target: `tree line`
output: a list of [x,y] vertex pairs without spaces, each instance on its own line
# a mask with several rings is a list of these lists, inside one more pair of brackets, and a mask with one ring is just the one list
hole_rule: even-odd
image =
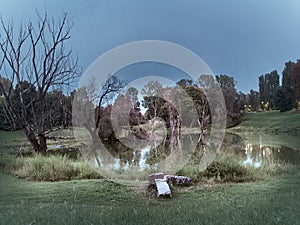
[[296,63],[291,61],[286,62],[282,73],[281,86],[280,83],[280,78],[278,72],[275,70],[269,73],[259,76],[259,84],[260,104],[262,110],[272,110],[270,109],[279,110],[282,112],[290,110],[297,107],[300,99],[300,59]]
[[[202,75],[195,81],[187,79],[182,79],[173,87],[164,87],[156,81],[148,82],[141,91],[144,96],[142,100],[138,99],[138,90],[134,88],[128,89],[126,93],[120,93],[128,82],[120,80],[117,76],[110,75],[100,92],[96,93],[91,80],[91,87],[82,88],[67,94],[72,89],[71,84],[81,73],[77,58],[67,44],[70,37],[72,25],[68,20],[66,12],[59,19],[49,18],[47,14],[41,15],[37,12],[37,23],[30,21],[22,24],[16,28],[12,20],[7,23],[1,18],[0,33],[0,129],[15,130],[22,129],[35,151],[42,152],[47,151],[47,133],[59,127],[67,127],[72,125],[72,105],[74,96],[80,97],[74,100],[83,110],[79,112],[84,120],[84,124],[95,143],[101,139],[113,142],[117,140],[113,127],[115,122],[119,126],[129,125],[136,136],[143,138],[148,138],[149,134],[135,127],[159,117],[164,120],[170,136],[178,136],[182,125],[189,127],[198,127],[201,134],[199,140],[201,142],[211,121],[211,113],[208,100],[205,94],[205,88],[209,88],[215,81],[221,89],[224,97],[227,115],[227,127],[233,126],[240,123],[244,111],[254,111],[274,109],[285,111],[294,108],[300,100],[300,61],[294,62],[288,61],[283,69],[281,87],[279,83],[279,73],[275,70],[259,77],[259,92],[251,90],[249,94],[245,94],[236,90],[234,78],[225,74],[221,74],[214,77],[210,75]],[[141,113],[141,106],[147,109],[145,114]],[[152,130],[150,135],[155,136],[155,129]],[[180,115],[193,115],[190,117],[184,117]],[[113,114],[115,119],[110,119]],[[94,120],[90,120],[92,114]],[[155,120],[151,126],[155,126]],[[191,113],[194,109],[196,114]]]
[[[208,80],[215,86],[221,87],[225,100],[225,104],[227,113],[228,127],[238,124],[241,120],[242,114],[240,108],[244,104],[242,96],[236,91],[234,78],[226,75],[222,75],[214,77],[210,75],[201,75],[197,81],[187,79],[183,79],[177,82],[175,86],[165,86],[157,81],[150,81],[140,90],[143,98],[139,100],[139,90],[131,86],[124,94],[121,90],[125,87],[127,82],[119,80],[117,76],[109,76],[99,95],[92,93],[96,90],[93,86],[95,83],[92,79],[89,86],[77,89],[74,105],[80,109],[87,109],[78,111],[77,115],[72,115],[77,117],[78,125],[86,128],[93,139],[93,143],[97,143],[100,139],[108,141],[110,144],[117,141],[117,137],[118,129],[126,127],[132,131],[138,138],[155,138],[155,118],[161,118],[164,122],[168,131],[168,134],[172,137],[180,135],[180,127],[197,127],[203,135],[211,122],[211,116],[210,105],[206,96],[205,88],[209,88]],[[151,127],[150,134],[141,129],[140,124],[149,123]],[[147,110],[143,114],[141,111],[141,105]],[[95,121],[89,116],[95,112]],[[213,100],[222,102],[222,99],[218,98]],[[202,137],[198,139],[201,141]]]
[[[31,83],[25,80],[16,85],[11,91],[11,93],[9,96],[9,101],[12,106],[12,111],[9,111],[8,108],[9,107],[3,94],[3,88],[0,86],[0,130],[6,130],[13,131],[22,129],[22,123],[19,123],[22,112],[22,104],[26,105],[26,110],[24,118],[28,123],[33,124],[40,120],[40,116],[43,114],[44,125],[46,130],[52,130],[58,127],[63,127],[65,128],[71,126],[72,120],[72,98],[74,92],[70,95],[66,95],[60,90],[54,90],[46,94],[44,100],[43,106],[42,110],[39,106],[38,97],[38,93],[35,86]],[[0,84],[6,84],[5,90],[12,85],[6,78],[0,77]],[[19,89],[23,90],[22,101],[18,92]],[[39,111],[41,110],[45,111],[42,113]]]
[[[228,90],[224,92],[224,96],[227,103],[227,108],[230,104],[232,105],[228,107],[233,107],[236,111],[245,112],[256,112],[268,110],[279,110],[282,112],[291,110],[294,108],[300,108],[300,59],[295,62],[289,61],[285,63],[285,66],[282,72],[281,83],[279,74],[276,69],[270,72],[259,76],[258,81],[259,90],[258,91],[251,89],[249,93],[245,94],[241,92],[238,93],[233,91]],[[226,75],[220,75],[216,76],[217,80],[223,77],[223,79],[227,80],[227,85],[224,86],[223,81],[219,82],[220,86],[225,90],[229,88],[235,82],[233,78]]]

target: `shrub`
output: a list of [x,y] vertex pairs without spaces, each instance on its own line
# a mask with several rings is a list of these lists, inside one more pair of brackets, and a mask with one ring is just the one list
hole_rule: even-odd
[[65,156],[55,156],[53,155],[48,157],[38,154],[33,157],[22,158],[18,158],[17,160],[19,167],[14,170],[14,174],[18,177],[36,181],[57,181],[77,179],[97,179],[102,177],[92,169],[87,163],[81,162],[75,162],[71,160]]
[[217,178],[225,182],[230,181],[234,182],[239,181],[244,181],[247,174],[247,171],[245,167],[241,166],[239,163],[231,162],[227,162],[229,163],[217,161],[209,165],[206,170],[205,170],[203,175],[210,178],[212,177]]
[[177,175],[181,175],[189,177],[193,179],[193,181],[206,181],[212,179],[217,182],[241,182],[254,181],[266,179],[274,177],[278,177],[296,173],[298,170],[297,166],[282,162],[275,162],[271,161],[262,163],[261,166],[256,168],[250,165],[247,166],[241,165],[239,160],[236,155],[232,154],[224,154],[219,156],[203,171],[199,170],[196,165],[188,165],[183,168],[177,172]]

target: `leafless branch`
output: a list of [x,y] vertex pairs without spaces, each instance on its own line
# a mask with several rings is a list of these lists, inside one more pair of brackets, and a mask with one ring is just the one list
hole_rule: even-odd
[[[6,105],[7,114],[12,118],[17,118],[25,132],[29,140],[35,149],[45,150],[47,148],[44,135],[46,130],[45,119],[50,115],[45,110],[45,99],[50,89],[59,86],[70,85],[76,77],[80,75],[80,69],[78,66],[78,56],[74,60],[72,49],[68,49],[66,43],[71,37],[70,33],[72,26],[68,21],[68,17],[67,13],[63,13],[60,20],[48,17],[46,12],[43,16],[37,12],[37,22],[34,23],[30,21],[26,24],[22,23],[17,31],[12,20],[7,25],[1,17],[0,21],[0,51],[2,55],[0,62],[0,71],[5,71],[5,76],[10,82],[10,87],[5,87],[0,81],[0,88],[5,89],[4,94]],[[20,111],[14,110],[11,100],[12,92],[14,83],[16,86],[15,94],[17,92],[20,103]],[[37,93],[34,98],[29,101],[27,95],[30,90],[23,85],[26,80],[37,89]],[[36,139],[35,132],[39,134],[39,143]],[[28,119],[29,111],[33,118]]]

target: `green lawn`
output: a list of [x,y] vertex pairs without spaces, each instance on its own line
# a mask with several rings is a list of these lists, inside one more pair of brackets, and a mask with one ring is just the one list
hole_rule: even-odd
[[179,188],[173,190],[174,196],[170,199],[158,199],[148,194],[144,184],[139,184],[141,191],[133,191],[129,182],[124,185],[105,180],[98,180],[44,183],[29,182],[22,180],[18,180],[13,177],[0,173],[0,224],[103,224],[107,225],[128,224],[243,224],[300,224],[299,212],[300,206],[300,176],[285,179],[264,181],[257,183],[235,184],[227,184],[211,186],[204,185],[194,186],[192,191],[186,192],[187,188]]
[[241,124],[233,128],[232,128],[228,130],[245,131],[243,130],[252,131],[262,131],[283,132],[296,133],[300,131],[300,112],[298,112],[294,110],[286,112],[272,111],[256,113],[247,114],[245,115]]
[[[7,131],[1,131],[0,129],[0,153],[9,153],[19,151],[20,147],[22,146],[28,149],[31,149],[31,146],[22,130],[13,132]],[[63,144],[67,147],[73,147],[78,146],[75,141],[74,137],[73,136],[73,131],[70,129],[60,129],[62,130],[52,132],[49,136],[54,136],[65,137],[65,139],[49,140],[47,140],[48,147],[50,150],[53,149],[53,146]]]
[[289,147],[295,149],[300,149],[300,112],[293,110],[287,112],[271,111],[256,113],[252,113],[246,114],[243,118],[242,122],[238,126],[231,128],[226,131],[230,132],[235,133],[242,137],[250,143],[255,144],[278,147],[283,146]]
[[[6,225],[21,224],[101,224],[109,225],[128,224],[183,224],[187,225],[194,224],[300,224],[299,214],[300,210],[300,172],[296,175],[290,175],[285,178],[271,179],[254,183],[232,184],[217,184],[213,185],[203,184],[195,184],[192,189],[185,187],[172,189],[173,197],[169,199],[157,199],[153,194],[149,194],[145,182],[120,181],[114,182],[102,179],[96,180],[65,181],[61,182],[31,182],[19,179],[5,173],[0,169],[0,224]],[[283,113],[273,111],[254,114],[247,114],[240,125],[230,130],[237,131],[264,131],[296,133],[300,130],[300,114],[294,111]],[[10,152],[26,141],[21,132],[0,132],[0,152]],[[294,142],[298,147],[297,135],[293,135],[292,139],[287,139],[284,141]],[[276,144],[276,134],[272,141]],[[0,155],[4,159],[5,155]]]
[[27,140],[23,132],[21,131],[16,131],[12,132],[8,131],[4,131],[0,130],[0,152],[2,153],[7,152],[11,152],[19,150],[20,146],[25,144],[28,145],[29,145]]

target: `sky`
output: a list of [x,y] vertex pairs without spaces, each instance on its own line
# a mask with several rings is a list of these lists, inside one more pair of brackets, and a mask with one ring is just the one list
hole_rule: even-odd
[[[250,89],[258,90],[258,77],[275,69],[281,74],[285,64],[288,60],[295,61],[300,57],[300,0],[178,0],[64,0],[53,0],[49,1],[41,0],[0,0],[0,14],[4,20],[13,19],[16,25],[20,20],[26,21],[36,19],[35,10],[42,12],[46,9],[49,15],[58,18],[63,11],[69,13],[69,20],[74,23],[69,44],[78,56],[82,67],[84,71],[100,56],[109,50],[123,44],[135,41],[146,40],[160,40],[173,42],[189,49],[202,58],[215,75],[224,74],[234,77],[237,83],[235,88],[247,94]],[[166,73],[177,71],[161,69]],[[150,69],[149,64],[145,70]],[[140,67],[137,71],[141,72]]]

